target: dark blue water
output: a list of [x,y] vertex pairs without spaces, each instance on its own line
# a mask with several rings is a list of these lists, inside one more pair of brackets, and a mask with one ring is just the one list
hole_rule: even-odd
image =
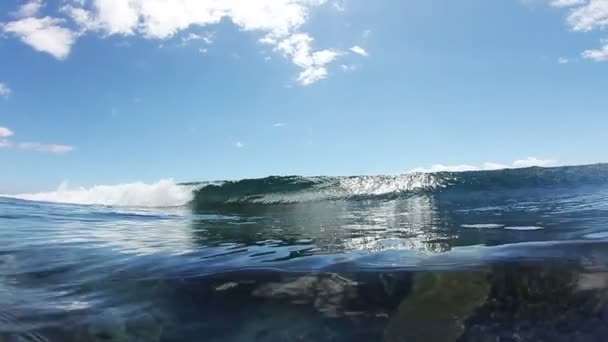
[[277,177],[224,183],[181,185],[184,191],[194,192],[187,206],[156,208],[63,204],[0,198],[0,341],[604,341],[608,331],[608,165],[426,175],[332,178]]

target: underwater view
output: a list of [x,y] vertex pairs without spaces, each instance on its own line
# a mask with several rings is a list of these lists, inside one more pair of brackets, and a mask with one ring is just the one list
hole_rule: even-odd
[[[463,172],[415,173],[397,176],[324,177],[274,177],[210,183],[164,184],[152,194],[128,189],[115,196],[107,196],[122,189],[77,190],[0,198],[0,341],[392,341],[604,341],[608,333],[608,164],[583,166]],[[105,194],[107,205],[94,205],[91,196]]]

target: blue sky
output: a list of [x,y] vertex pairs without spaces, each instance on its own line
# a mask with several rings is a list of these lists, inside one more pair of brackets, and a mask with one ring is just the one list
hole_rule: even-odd
[[23,192],[54,188],[63,181],[82,186],[140,181],[150,182],[169,177],[182,181],[246,178],[278,174],[335,175],[401,173],[416,169],[464,169],[512,166],[572,164],[606,161],[608,116],[606,111],[608,78],[608,0],[461,0],[374,1],[272,0],[249,1],[87,0],[1,1],[0,7],[0,193]]

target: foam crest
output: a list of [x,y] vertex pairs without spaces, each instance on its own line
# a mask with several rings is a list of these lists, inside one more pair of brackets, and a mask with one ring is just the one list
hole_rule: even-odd
[[28,194],[11,195],[6,197],[35,201],[39,201],[59,203],[89,205],[127,206],[130,207],[173,207],[187,205],[193,198],[193,193],[194,187],[179,185],[172,179],[164,179],[154,183],[147,183],[139,182],[110,185],[96,185],[89,188],[82,187],[74,188],[70,188],[67,183],[61,184],[56,191]]

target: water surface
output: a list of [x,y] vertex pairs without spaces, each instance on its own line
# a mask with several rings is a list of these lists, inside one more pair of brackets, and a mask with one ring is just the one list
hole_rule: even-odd
[[231,182],[180,185],[181,190],[192,193],[189,205],[173,207],[137,207],[64,204],[0,197],[0,341],[476,341],[602,341],[608,334],[608,165],[579,167],[364,177],[279,177]]

